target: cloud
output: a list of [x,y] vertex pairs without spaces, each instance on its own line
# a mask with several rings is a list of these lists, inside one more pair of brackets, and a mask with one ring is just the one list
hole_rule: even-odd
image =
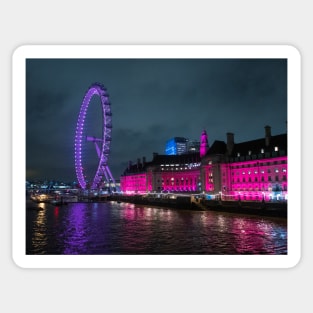
[[[61,179],[73,179],[74,163],[74,139],[77,119],[83,97],[89,86],[98,81],[104,84],[109,92],[113,117],[112,141],[109,165],[115,177],[119,177],[126,167],[129,160],[135,161],[144,156],[150,161],[153,152],[164,153],[165,143],[171,137],[180,136],[192,139],[199,139],[202,129],[207,129],[210,145],[216,140],[226,140],[226,132],[230,131],[235,133],[235,140],[240,141],[263,137],[264,127],[267,123],[272,126],[273,133],[281,133],[285,131],[285,124],[287,117],[287,68],[286,60],[194,59],[113,59],[109,60],[93,59],[33,59],[27,61],[26,108],[26,156],[28,173],[40,173],[44,176],[59,174]],[[93,133],[100,129],[101,135],[101,108],[95,99],[89,109],[89,122],[85,126]]]

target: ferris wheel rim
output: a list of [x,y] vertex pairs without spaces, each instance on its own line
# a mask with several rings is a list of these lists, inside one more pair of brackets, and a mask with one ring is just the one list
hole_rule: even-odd
[[[111,116],[112,116],[109,99],[109,96],[106,89],[103,84],[97,83],[93,83],[88,89],[85,94],[81,105],[76,127],[75,140],[75,166],[76,176],[79,184],[82,189],[87,189],[87,183],[84,174],[82,156],[82,151],[83,133],[85,126],[85,119],[89,106],[91,100],[94,96],[98,96],[100,99],[102,110],[103,123],[102,138],[97,138],[97,141],[101,142],[101,146],[98,164],[96,172],[93,178],[92,177],[91,189],[95,189],[101,181],[101,170],[103,166],[107,166],[108,158],[110,152],[111,132],[112,127]],[[86,138],[87,141],[87,135]]]

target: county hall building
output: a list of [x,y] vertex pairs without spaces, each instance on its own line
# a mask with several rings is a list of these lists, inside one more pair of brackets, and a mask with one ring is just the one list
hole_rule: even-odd
[[266,201],[273,200],[284,201],[288,199],[287,178],[287,134],[271,136],[271,126],[265,126],[265,134],[263,138],[239,143],[235,142],[234,133],[227,133],[227,141],[215,141],[210,147],[205,129],[201,134],[199,151],[173,155],[162,155],[154,153],[152,161],[146,162],[145,158],[137,160],[136,164],[130,163],[120,179],[121,191],[126,194],[143,194],[151,192],[164,193],[200,193],[209,198],[220,198],[224,200],[245,200]]

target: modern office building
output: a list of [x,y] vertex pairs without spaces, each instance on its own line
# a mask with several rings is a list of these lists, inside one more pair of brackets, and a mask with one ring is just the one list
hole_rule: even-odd
[[166,143],[165,154],[168,155],[179,155],[184,154],[188,152],[187,147],[188,140],[186,138],[180,137],[176,137],[169,139]]
[[287,157],[287,134],[271,136],[271,127],[265,126],[265,137],[235,144],[234,134],[227,133],[227,142],[216,140],[209,148],[206,131],[202,132],[200,139],[200,152],[177,155],[159,155],[155,153],[151,162],[137,160],[137,164],[128,166],[121,178],[121,191],[130,194],[141,194],[149,192],[188,192],[205,194],[209,198],[219,197],[225,200],[254,200],[258,201],[265,200],[287,200],[288,196],[287,182],[288,178]]
[[199,140],[188,140],[187,147],[188,154],[189,153],[200,152],[200,144]]

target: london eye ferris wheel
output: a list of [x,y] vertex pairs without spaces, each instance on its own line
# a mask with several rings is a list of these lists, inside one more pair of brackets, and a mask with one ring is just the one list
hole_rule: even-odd
[[[99,83],[95,83],[90,86],[85,95],[81,104],[80,110],[77,122],[75,137],[75,169],[78,182],[82,189],[98,189],[104,184],[111,184],[115,185],[115,181],[108,166],[108,162],[110,150],[112,126],[112,117],[111,108],[107,91],[103,85]],[[93,106],[97,106],[92,99],[96,97],[100,98],[101,110],[96,115],[101,118],[98,122],[93,119],[91,119],[92,128],[88,128],[87,123],[88,117]],[[94,167],[92,171],[88,166],[88,155],[90,155],[91,150],[95,151],[93,163]]]

